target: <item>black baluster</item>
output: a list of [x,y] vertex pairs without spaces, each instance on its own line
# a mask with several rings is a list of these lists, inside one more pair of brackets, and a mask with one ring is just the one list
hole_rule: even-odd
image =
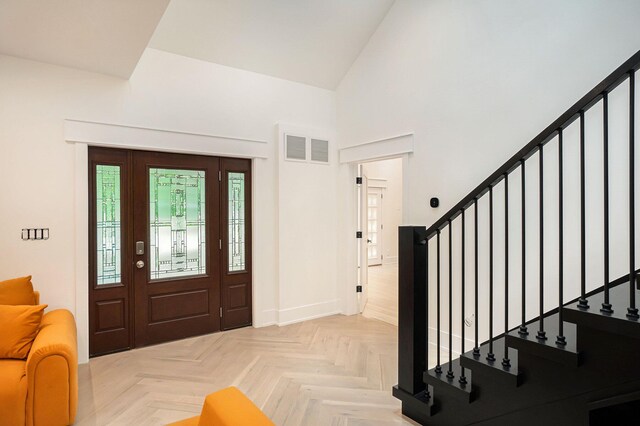
[[630,252],[629,257],[630,261],[629,270],[629,306],[627,309],[627,317],[631,319],[638,319],[639,316],[635,298],[635,283],[636,279],[635,266],[635,145],[635,128],[634,124],[635,118],[635,72],[631,71],[629,77],[630,94],[629,101],[629,196],[629,206]]
[[437,360],[437,364],[435,368],[435,374],[441,374],[442,370],[440,362],[440,336],[441,332],[440,323],[440,230],[437,230],[437,266],[436,270],[437,274],[437,352],[436,356]]
[[528,332],[526,324],[526,220],[526,194],[525,161],[523,158],[521,161],[521,253],[522,257],[521,276],[521,324],[518,333],[522,336],[528,335]]
[[581,309],[588,309],[589,305],[586,299],[586,196],[585,153],[585,132],[584,111],[580,111],[580,123],[580,186],[581,226],[581,295],[579,299],[578,306]]
[[608,95],[606,91],[603,95],[603,154],[604,194],[604,281],[604,301],[600,310],[603,313],[609,314],[613,313],[612,306],[609,299],[609,157],[608,126]]
[[[504,280],[505,284],[505,297],[504,322],[505,320],[504,329],[505,337],[508,331],[508,321],[509,277],[509,217],[508,188],[509,184],[508,177],[508,173],[504,174],[505,198],[505,272],[505,276]],[[502,366],[505,368],[509,368],[511,364],[508,355],[508,348],[505,342],[504,349],[504,354],[502,362]]]
[[489,351],[487,355],[487,360],[491,362],[495,361],[495,356],[493,352],[493,187],[490,185],[489,192],[489,217],[490,221],[489,226],[489,244],[490,248],[489,253],[489,326]]
[[558,174],[559,185],[558,189],[559,193],[559,261],[559,301],[558,326],[559,332],[555,343],[562,346],[566,345],[566,339],[563,332],[563,311],[562,307],[564,303],[563,294],[563,278],[564,264],[563,253],[564,249],[563,236],[563,131],[561,127],[558,131],[558,157],[559,165]]
[[449,361],[447,375],[446,374],[447,379],[452,380],[454,376],[452,369],[452,337],[453,333],[452,326],[452,264],[452,224],[451,220],[448,221],[449,235],[449,243],[448,247],[449,251],[448,255],[449,277],[449,326],[448,330],[449,338]]
[[[461,354],[464,354],[465,350],[465,228],[465,211],[463,208],[461,215],[461,224],[462,228],[461,233]],[[461,365],[461,374],[459,380],[460,385],[467,385],[467,380],[465,376],[465,369]]]
[[543,145],[540,145],[539,152],[539,214],[540,218],[539,221],[540,241],[539,254],[540,258],[539,263],[540,272],[539,283],[539,308],[540,312],[539,321],[539,329],[537,333],[537,339],[543,340],[547,339],[544,329],[544,250],[544,193],[543,189],[544,183],[544,176]]
[[[427,315],[426,316],[426,328],[425,326],[426,334],[426,341],[425,362],[426,370],[429,371],[429,350],[430,346],[429,341],[429,259],[429,239],[427,239],[425,243],[425,254],[426,260],[425,264],[426,272],[426,279],[425,286],[426,290],[425,295],[425,302]],[[425,387],[424,395],[426,399],[430,399],[430,393],[428,384]]]
[[478,289],[479,285],[478,264],[478,210],[477,197],[474,201],[474,294],[475,298],[474,303],[474,315],[475,337],[475,345],[473,351],[473,357],[480,357],[479,343],[478,310]]

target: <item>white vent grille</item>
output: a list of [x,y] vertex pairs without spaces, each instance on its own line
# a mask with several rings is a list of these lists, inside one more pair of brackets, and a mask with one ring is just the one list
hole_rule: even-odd
[[306,161],[306,138],[304,137],[290,135],[286,135],[285,152],[285,158],[291,160]]
[[329,161],[329,142],[326,140],[315,139],[311,139],[311,161],[317,162],[328,163]]

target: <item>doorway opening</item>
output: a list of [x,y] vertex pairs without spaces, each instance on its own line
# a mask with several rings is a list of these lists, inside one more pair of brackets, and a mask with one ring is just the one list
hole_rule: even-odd
[[251,160],[104,148],[89,148],[89,353],[93,356],[234,328],[251,325],[251,282]]
[[394,325],[398,325],[398,227],[402,224],[403,218],[402,206],[403,202],[403,158],[394,158],[363,163],[358,165],[358,176],[361,177],[359,188],[358,205],[358,228],[363,232],[358,251],[359,279],[363,289],[359,294],[359,307],[363,316],[378,319]]

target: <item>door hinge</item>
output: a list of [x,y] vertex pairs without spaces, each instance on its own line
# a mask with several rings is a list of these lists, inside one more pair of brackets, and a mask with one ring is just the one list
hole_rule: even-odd
[[222,173],[223,172],[219,171],[219,177],[218,175],[219,179],[219,182],[223,181],[222,180]]
[[381,230],[384,229],[383,226],[383,224],[381,224],[380,228],[381,226]]
[[219,239],[219,250],[222,250],[222,241],[223,240]]
[[356,237],[357,239],[361,239],[363,237],[362,232],[363,231],[357,231],[356,233]]
[[382,194],[380,194],[381,199],[385,198],[384,197],[384,195]]
[[356,288],[356,292],[358,293],[362,293],[362,285],[357,285]]
[[356,177],[356,184],[358,185],[362,184],[362,177]]
[[220,318],[224,317],[223,316],[223,309],[224,308],[220,307]]

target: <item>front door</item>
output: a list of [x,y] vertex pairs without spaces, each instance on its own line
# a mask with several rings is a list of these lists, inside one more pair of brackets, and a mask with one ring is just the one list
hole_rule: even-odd
[[91,148],[89,152],[90,194],[90,352],[92,356],[243,326],[251,324],[251,287],[250,160],[151,152]]
[[135,311],[135,338],[137,347],[220,330],[220,261],[219,236],[220,210],[219,159],[215,157],[192,156],[150,152],[135,152],[133,158],[133,215]]

